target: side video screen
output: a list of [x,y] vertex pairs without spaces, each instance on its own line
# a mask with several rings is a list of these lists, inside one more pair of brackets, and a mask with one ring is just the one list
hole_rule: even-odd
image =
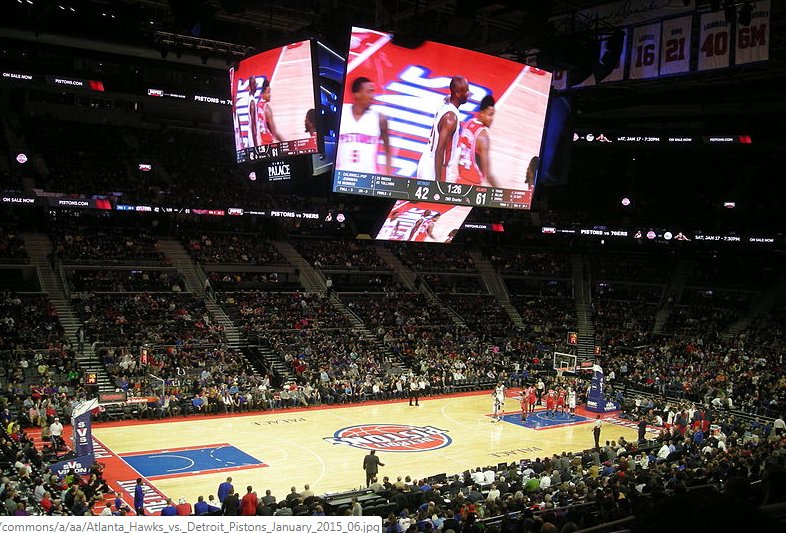
[[315,101],[316,85],[314,75],[314,58],[312,41],[306,40],[264,52],[241,61],[236,69],[230,70],[234,133],[237,161],[239,163],[304,154],[312,154],[319,151]]
[[472,207],[425,202],[414,202],[399,200],[391,209],[375,238],[377,240],[408,241],[442,243],[450,243],[462,227],[465,220],[471,211]]

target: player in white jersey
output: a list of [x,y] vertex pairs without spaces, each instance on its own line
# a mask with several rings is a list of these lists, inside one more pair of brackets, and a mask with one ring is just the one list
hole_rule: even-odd
[[576,392],[572,388],[568,388],[567,398],[569,411],[571,417],[575,417],[576,399]]
[[492,394],[492,422],[496,422],[500,421],[504,413],[503,406],[499,399],[496,395]]
[[505,386],[499,382],[492,393],[494,410],[494,417],[497,421],[504,415],[505,393]]
[[445,182],[450,178],[455,179],[459,154],[458,145],[460,133],[459,106],[467,102],[470,94],[468,81],[462,76],[456,76],[451,79],[450,86],[450,94],[436,113],[428,142],[418,163],[417,178],[432,181]]
[[375,97],[375,84],[366,77],[359,77],[352,82],[352,91],[354,100],[353,104],[344,104],[341,117],[336,162],[336,169],[340,170],[361,172],[375,174],[379,172],[377,162],[379,143],[382,140],[385,156],[385,168],[381,170],[387,175],[391,175],[391,155],[388,131],[387,117],[370,107]]

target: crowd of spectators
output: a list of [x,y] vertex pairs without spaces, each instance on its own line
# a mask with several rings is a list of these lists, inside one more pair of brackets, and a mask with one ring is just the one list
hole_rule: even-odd
[[635,346],[647,341],[654,319],[656,308],[653,304],[623,302],[621,301],[608,300],[593,302],[593,318],[595,330],[595,346],[613,346],[619,344],[627,346]]
[[17,230],[11,226],[4,225],[0,225],[0,261],[5,262],[12,262],[16,263],[23,262],[27,262],[28,256],[25,246],[24,239],[19,235]]
[[73,292],[181,292],[185,290],[185,282],[183,276],[174,269],[166,270],[145,269],[135,270],[123,269],[113,270],[103,269],[75,269],[65,272],[69,290]]
[[187,341],[205,343],[217,343],[222,341],[223,326],[211,320],[203,299],[189,293],[175,293],[147,292],[126,294],[114,293],[75,292],[71,295],[74,308],[83,325],[86,339],[90,342],[102,342],[120,346],[160,345],[181,343]]
[[477,294],[485,292],[481,278],[477,276],[449,275],[438,273],[427,273],[422,278],[434,293],[448,293]]
[[635,281],[651,283],[666,283],[670,278],[676,262],[674,257],[667,253],[656,254],[616,253],[594,253],[589,258],[591,273],[593,281]]
[[338,292],[378,292],[383,293],[404,291],[406,290],[401,283],[396,280],[396,276],[391,272],[381,271],[377,271],[373,273],[345,271],[341,272],[332,271],[329,276],[333,283],[334,290]]
[[378,335],[384,336],[391,329],[395,335],[405,335],[412,331],[416,331],[420,329],[452,324],[451,320],[439,304],[429,301],[422,293],[404,292],[390,293],[346,294],[342,295],[342,299],[353,312],[366,324],[371,328],[375,328]]
[[442,294],[439,298],[459,315],[471,330],[483,335],[493,335],[508,328],[512,323],[511,318],[501,306],[494,296],[485,294],[470,295],[454,294]]
[[183,243],[196,260],[201,263],[212,264],[216,263],[227,264],[260,265],[286,265],[287,261],[269,239],[257,234],[233,233],[223,233],[213,232],[209,234],[190,235],[182,237]]
[[234,322],[246,335],[256,336],[264,336],[269,332],[275,330],[296,330],[316,328],[332,328],[349,327],[344,316],[319,295],[306,292],[283,293],[249,290],[236,292],[224,292],[218,294],[218,302]]
[[484,255],[488,258],[501,274],[520,274],[533,277],[568,278],[572,276],[571,264],[568,255],[562,251],[546,249],[524,249],[520,247],[500,247],[498,248],[484,250]]
[[142,261],[147,262],[152,261],[162,263],[166,260],[164,256],[158,249],[157,241],[154,235],[148,231],[138,231],[131,232],[126,228],[99,227],[93,226],[73,226],[69,224],[55,226],[50,234],[58,259],[65,263],[74,262],[76,263],[98,261],[109,263],[119,261]]
[[466,248],[454,246],[447,247],[439,244],[418,243],[417,245],[410,243],[388,243],[392,250],[407,267],[419,272],[476,272],[476,267]]
[[312,265],[316,268],[324,270],[385,270],[389,268],[377,253],[374,243],[347,239],[337,240],[327,240],[323,239],[315,240],[296,239],[291,242],[301,255]]
[[2,293],[0,297],[0,350],[16,350],[43,347],[57,344],[63,336],[63,330],[58,320],[57,312],[52,304],[45,295],[38,294],[24,295],[13,293]]
[[[736,254],[720,255],[716,253],[702,255],[695,258],[696,264],[688,280],[688,285],[702,288],[706,290],[722,289],[760,290],[770,286],[776,281],[781,272],[781,267],[778,261],[770,257],[759,257],[754,254],[747,254],[743,256]],[[745,272],[756,272],[755,276],[744,275]]]
[[256,289],[279,290],[296,290],[301,286],[297,280],[290,281],[293,275],[287,272],[255,271],[235,271],[229,272],[223,271],[207,271],[206,274],[213,289],[218,292],[233,292],[239,290]]

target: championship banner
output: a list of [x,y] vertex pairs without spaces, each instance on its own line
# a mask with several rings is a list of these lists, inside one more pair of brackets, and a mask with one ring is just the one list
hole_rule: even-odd
[[751,16],[751,24],[746,26],[742,26],[738,24],[736,34],[735,64],[738,65],[769,60],[770,13],[770,0],[762,0],[755,2]]
[[703,71],[730,67],[730,25],[726,22],[724,11],[718,12],[709,12],[702,15],[700,21],[700,33],[697,71]]
[[[625,59],[628,55],[628,50],[629,46],[628,41],[628,36],[629,32],[627,28],[621,30],[624,34],[623,45],[617,64],[608,76],[606,76],[600,83],[609,82],[621,81],[624,79],[625,69]],[[601,59],[605,53],[609,43],[608,39],[601,42]]]
[[644,26],[640,26],[633,29],[633,38],[631,46],[630,69],[630,79],[644,79],[657,77],[659,70],[659,57],[661,30],[661,23],[655,23]]
[[660,76],[685,73],[690,71],[692,16],[686,16],[680,18],[668,20],[662,23],[661,53]]
[[567,89],[567,72],[564,70],[553,71],[552,84],[552,88],[559,91]]

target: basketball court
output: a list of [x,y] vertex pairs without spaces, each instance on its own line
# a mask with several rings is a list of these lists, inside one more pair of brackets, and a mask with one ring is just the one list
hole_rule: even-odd
[[[364,486],[363,457],[375,448],[383,464],[379,476],[421,478],[442,473],[453,474],[472,468],[547,456],[564,451],[580,451],[593,446],[592,425],[595,415],[578,408],[575,418],[562,413],[550,418],[541,407],[522,422],[518,389],[509,390],[502,421],[493,422],[491,390],[425,398],[411,408],[407,399],[356,404],[214,416],[192,416],[155,421],[94,423],[92,429],[97,459],[107,465],[105,476],[130,504],[136,477],[144,477],[148,512],[160,510],[166,497],[196,502],[198,495],[215,494],[218,485],[230,475],[237,491],[243,494],[249,484],[261,496],[267,488],[280,499],[289,493],[291,485],[300,490],[308,483],[316,494],[339,492]],[[635,424],[607,416],[601,440],[636,439]]]

